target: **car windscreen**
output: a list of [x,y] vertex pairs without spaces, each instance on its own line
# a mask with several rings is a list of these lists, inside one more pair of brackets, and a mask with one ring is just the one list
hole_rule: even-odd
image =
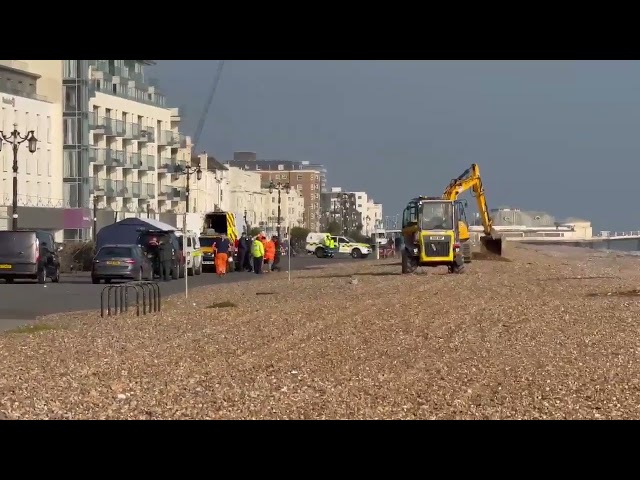
[[200,242],[200,246],[205,248],[209,248],[213,246],[214,243],[218,240],[219,240],[219,237],[201,237],[199,238]]
[[98,258],[133,258],[133,249],[130,247],[111,247],[107,246],[100,249],[97,255]]
[[31,252],[34,246],[35,236],[32,232],[12,232],[7,231],[3,232],[0,232],[0,255],[5,256],[12,256],[20,254],[20,252]]

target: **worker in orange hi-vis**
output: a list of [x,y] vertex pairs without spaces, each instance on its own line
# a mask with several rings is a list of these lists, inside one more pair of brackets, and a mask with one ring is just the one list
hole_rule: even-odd
[[231,244],[228,238],[223,234],[220,239],[215,244],[215,264],[216,272],[219,277],[225,276],[227,272],[228,262],[228,256]]
[[265,237],[266,242],[265,245],[265,260],[266,272],[271,272],[273,264],[275,257],[275,244],[272,239],[267,240]]

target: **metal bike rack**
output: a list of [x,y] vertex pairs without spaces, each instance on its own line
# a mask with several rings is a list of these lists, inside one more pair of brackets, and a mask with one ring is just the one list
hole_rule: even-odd
[[135,292],[135,299],[136,315],[140,317],[140,302],[142,299],[142,314],[157,312],[161,311],[161,297],[160,288],[157,282],[145,281],[136,281],[115,285],[109,285],[102,289],[101,296],[101,317],[105,318],[105,299],[106,301],[106,316],[112,316],[121,313],[128,312],[129,307],[133,306],[130,301],[133,296],[133,292]]

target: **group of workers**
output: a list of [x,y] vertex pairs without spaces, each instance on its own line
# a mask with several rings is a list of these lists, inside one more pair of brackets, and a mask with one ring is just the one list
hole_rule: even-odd
[[[236,241],[234,247],[237,252],[237,269],[240,271],[252,272],[259,274],[280,270],[279,264],[281,255],[281,248],[277,236],[273,236],[269,240],[263,232],[252,238],[247,232],[243,232],[242,236]],[[232,245],[227,236],[221,235],[214,245],[215,256],[214,260],[216,272],[219,277],[224,276],[227,272],[230,262],[234,269],[233,257],[229,252]]]

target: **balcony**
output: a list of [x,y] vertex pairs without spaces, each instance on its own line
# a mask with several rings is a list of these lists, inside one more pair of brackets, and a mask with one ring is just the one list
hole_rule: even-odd
[[126,161],[124,167],[127,168],[140,169],[142,166],[141,154],[139,153],[127,153],[126,156]]
[[187,148],[187,138],[185,135],[181,134],[179,136],[179,144],[180,148]]
[[140,198],[140,183],[127,181],[118,180],[115,181],[117,194],[119,197],[128,198]]
[[141,164],[139,168],[142,170],[149,170],[151,171],[155,170],[155,156],[151,155],[143,154],[141,154]]
[[142,126],[140,132],[140,134],[139,141],[144,142],[155,142],[155,128],[153,127],[148,127]]
[[159,132],[159,137],[157,141],[158,145],[171,146],[178,145],[180,141],[179,135],[169,130],[163,130]]
[[126,133],[126,123],[121,120],[115,120],[115,132],[116,136],[121,137],[125,137]]
[[112,180],[106,179],[98,179],[98,185],[100,186],[101,190],[105,196],[110,197],[116,197],[116,182]]
[[111,166],[123,166],[125,162],[125,152],[120,150],[115,150],[103,148],[94,148],[89,150],[89,157],[90,161],[98,165]]
[[173,198],[173,187],[169,185],[161,185],[158,192],[158,199],[161,200],[172,200]]
[[159,159],[158,173],[173,173],[177,168],[176,160],[170,157],[163,157]]
[[142,184],[141,185],[141,193],[140,198],[145,199],[154,199],[155,197],[155,184],[151,183],[144,183]]
[[[94,134],[110,136],[114,134],[114,120],[110,118],[106,117],[99,116],[92,114],[95,121],[93,126],[90,126],[90,129],[93,130]],[[91,122],[91,115],[90,117],[90,124]]]
[[186,201],[186,188],[184,187],[173,187],[173,196],[172,200],[175,201]]
[[129,139],[138,140],[140,137],[141,126],[139,124],[135,123],[126,123],[125,128],[124,138]]

